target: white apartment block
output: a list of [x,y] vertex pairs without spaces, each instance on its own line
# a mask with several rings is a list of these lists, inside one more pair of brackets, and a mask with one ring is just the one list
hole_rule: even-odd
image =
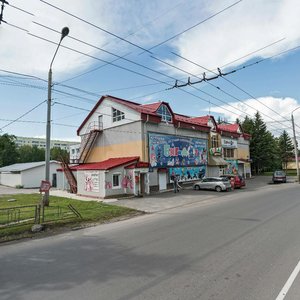
[[[25,137],[21,137],[17,136],[15,142],[17,146],[22,146],[26,145],[33,146],[38,146],[36,147],[41,148],[45,149],[46,147],[46,139],[41,138]],[[67,141],[55,140],[51,140],[50,147],[51,148],[57,147],[65,150],[70,151],[70,146],[75,144],[78,142],[74,141]]]

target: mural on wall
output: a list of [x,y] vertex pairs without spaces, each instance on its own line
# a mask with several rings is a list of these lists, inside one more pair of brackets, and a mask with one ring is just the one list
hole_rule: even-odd
[[[173,168],[169,168],[169,174],[171,179],[171,174],[172,176],[176,175],[179,181],[184,181],[195,180],[200,179],[205,176],[206,172],[206,166],[202,166],[198,167],[185,167]],[[174,182],[171,180],[170,180],[170,182]]]
[[107,181],[105,181],[105,189],[112,189],[112,183]]
[[99,192],[99,172],[84,172],[84,179],[85,177],[84,184],[84,190],[86,191],[95,192]]
[[170,167],[199,166],[207,164],[207,140],[203,139],[188,137],[181,137],[169,135],[165,135],[154,133],[149,133],[149,147],[150,167]]
[[129,171],[127,174],[127,175],[124,176],[122,180],[122,184],[121,182],[123,188],[128,188],[133,189],[133,171]]
[[226,161],[228,164],[226,168],[225,169],[225,174],[238,174],[238,164],[237,160],[226,160]]

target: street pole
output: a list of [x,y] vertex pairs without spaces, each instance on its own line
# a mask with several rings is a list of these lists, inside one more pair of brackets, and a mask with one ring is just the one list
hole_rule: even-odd
[[[62,30],[60,40],[58,44],[50,65],[48,75],[48,87],[47,108],[47,113],[46,134],[46,141],[45,162],[45,179],[46,181],[50,181],[50,149],[51,137],[50,139],[51,133],[51,108],[52,94],[51,96],[52,90],[52,65],[54,61],[56,55],[58,51],[60,45],[64,37],[66,37],[69,33],[69,28],[65,26]],[[45,206],[49,206],[49,191],[46,191],[42,202],[43,207]]]
[[292,111],[291,116],[292,123],[293,135],[294,146],[295,158],[297,174],[297,179],[299,184],[300,182],[299,168],[298,157],[298,152],[296,136],[295,132],[295,128],[294,121],[293,112],[297,109],[300,108],[300,107],[299,107]]

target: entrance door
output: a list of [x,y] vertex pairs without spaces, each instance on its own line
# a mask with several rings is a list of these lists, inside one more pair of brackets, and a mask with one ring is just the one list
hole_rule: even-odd
[[54,173],[52,175],[52,187],[57,187],[57,175],[58,174]]
[[160,172],[158,173],[159,179],[158,177],[159,181],[159,190],[166,190],[167,188],[167,179],[166,172]]
[[144,173],[140,173],[140,192],[143,197],[145,193],[145,175]]

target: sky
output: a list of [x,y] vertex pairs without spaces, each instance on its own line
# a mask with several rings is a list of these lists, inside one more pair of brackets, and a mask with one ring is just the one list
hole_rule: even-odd
[[[61,36],[61,29],[67,26],[71,32],[63,39],[52,65],[53,81],[51,115],[51,139],[79,141],[76,130],[102,95],[110,95],[139,103],[168,102],[174,112],[191,116],[212,115],[232,123],[238,118],[242,121],[246,116],[251,117],[258,111],[274,136],[279,136],[285,129],[292,138],[291,117],[293,112],[298,143],[300,139],[300,76],[298,70],[300,55],[300,1],[296,0],[152,0],[101,0],[97,1],[89,0],[10,0],[4,5],[3,20],[0,25],[0,135],[5,133],[28,137],[46,137],[48,75],[50,64]],[[212,80],[194,83],[204,78],[211,78],[219,74],[218,67],[222,74],[231,73]],[[186,86],[189,79],[192,84]]]

